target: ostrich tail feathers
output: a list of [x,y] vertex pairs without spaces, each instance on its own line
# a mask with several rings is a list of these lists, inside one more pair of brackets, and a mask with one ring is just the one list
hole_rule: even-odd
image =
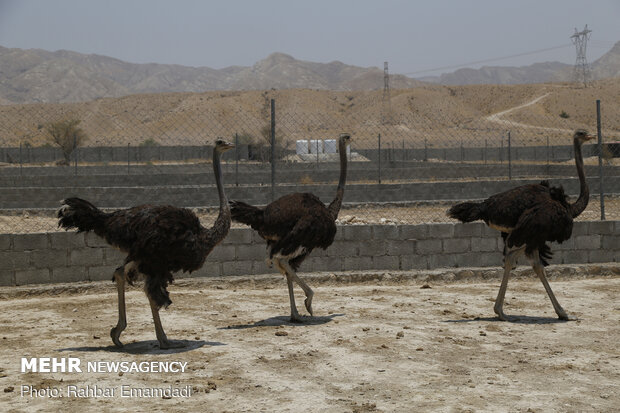
[[68,230],[75,228],[80,232],[85,231],[95,231],[97,234],[103,228],[105,219],[107,214],[102,211],[88,201],[78,198],[68,198],[62,201],[62,205],[59,209],[57,215],[58,219],[58,226]]
[[232,220],[238,222],[251,226],[252,228],[259,227],[263,220],[263,211],[259,208],[245,203],[240,201],[229,201],[230,206],[231,216]]
[[464,202],[455,205],[450,208],[447,213],[449,217],[453,218],[465,223],[470,222],[481,219],[483,219],[484,207],[484,203],[468,202]]
[[540,260],[543,265],[544,266],[548,266],[549,264],[548,260],[552,259],[553,253],[550,248],[548,244],[544,244],[544,246],[540,248],[539,249],[539,254]]

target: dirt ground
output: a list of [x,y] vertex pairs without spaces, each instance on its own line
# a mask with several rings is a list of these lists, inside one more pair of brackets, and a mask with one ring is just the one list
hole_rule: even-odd
[[[620,308],[617,297],[620,292],[620,265],[551,267],[551,284],[561,304],[580,321],[558,321],[542,286],[527,269],[509,283],[505,311],[516,318],[511,322],[497,321],[492,308],[499,283],[497,270],[442,270],[421,272],[309,274],[305,277],[314,288],[314,317],[301,324],[290,324],[285,281],[276,275],[222,279],[183,279],[171,286],[172,306],[161,315],[169,337],[186,341],[183,349],[161,350],[157,347],[148,303],[138,286],[127,292],[128,326],[121,337],[126,346],[119,350],[112,346],[108,333],[117,320],[115,287],[109,282],[46,287],[16,287],[0,289],[0,407],[3,412],[34,411],[212,411],[216,412],[263,411],[315,412],[494,411],[535,412],[558,411],[615,411],[620,405]],[[188,362],[185,373],[20,373],[20,357],[79,357],[83,367],[88,361],[167,362]],[[119,389],[123,386],[150,388],[192,388],[192,397],[116,398],[67,396],[65,390],[69,385]],[[65,397],[20,396],[22,384],[40,389],[59,388]],[[299,289],[297,299],[301,311],[304,303]]]

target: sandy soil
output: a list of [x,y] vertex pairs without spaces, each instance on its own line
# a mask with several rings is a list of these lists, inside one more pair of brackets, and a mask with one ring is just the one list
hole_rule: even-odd
[[[565,322],[558,321],[540,283],[526,270],[509,285],[505,308],[507,314],[517,316],[513,322],[499,322],[491,309],[498,287],[497,271],[453,270],[412,273],[372,273],[316,274],[306,277],[315,288],[314,317],[301,324],[288,323],[288,299],[284,281],[275,275],[240,279],[181,280],[171,287],[173,305],[161,315],[169,337],[186,340],[186,349],[160,351],[155,343],[151,316],[144,294],[136,287],[127,292],[128,327],[123,336],[125,349],[113,348],[107,332],[116,322],[116,296],[110,282],[38,289],[29,287],[0,289],[0,389],[0,411],[137,411],[317,411],[326,412],[455,411],[614,411],[620,404],[620,350],[620,310],[617,299],[620,289],[620,266],[596,266],[549,267],[559,277],[550,281],[562,305],[581,321]],[[83,365],[89,361],[187,361],[186,373],[19,373],[20,357],[79,357]],[[21,385],[32,385],[39,389],[94,385],[106,388],[192,386],[191,398],[36,398],[20,396]]]

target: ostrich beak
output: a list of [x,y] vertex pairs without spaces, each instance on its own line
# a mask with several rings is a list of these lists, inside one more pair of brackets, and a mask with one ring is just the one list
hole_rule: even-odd
[[586,134],[585,140],[587,141],[597,138],[597,136],[592,134],[588,134],[587,136]]

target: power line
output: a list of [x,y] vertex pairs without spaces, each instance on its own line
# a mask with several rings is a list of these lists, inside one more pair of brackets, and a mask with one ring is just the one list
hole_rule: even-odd
[[436,71],[460,68],[466,66],[474,65],[478,64],[487,63],[519,57],[524,56],[536,54],[564,48],[571,47],[573,44],[566,44],[564,45],[551,47],[543,49],[506,56],[475,61],[470,62],[456,65],[446,66],[412,72],[402,73],[404,75],[410,75]]

